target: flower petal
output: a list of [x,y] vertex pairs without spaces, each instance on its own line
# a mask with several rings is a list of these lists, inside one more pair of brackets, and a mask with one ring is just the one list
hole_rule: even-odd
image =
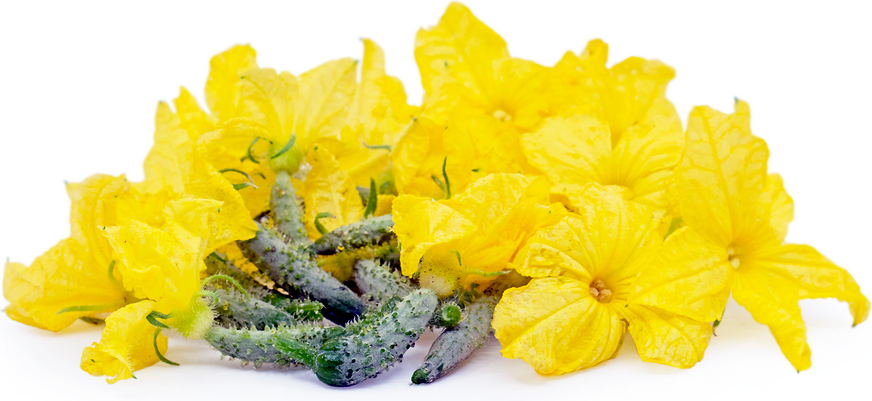
[[643,361],[663,364],[680,368],[690,368],[703,358],[704,351],[708,344],[712,333],[712,326],[708,323],[701,322],[652,307],[638,304],[630,304],[624,314],[629,324],[629,331],[634,340],[638,352]]
[[[154,347],[154,333],[157,328],[146,321],[146,316],[153,311],[154,301],[147,300],[128,305],[111,314],[106,320],[106,324],[100,342],[84,349],[81,361],[81,368],[92,375],[97,376],[111,376],[106,380],[110,384],[133,377],[133,372],[152,365],[159,360]],[[167,338],[160,333],[157,340],[157,346],[162,354],[166,352],[167,346]]]
[[762,216],[758,216],[758,203],[766,183],[768,150],[764,141],[752,135],[742,121],[742,113],[726,115],[707,107],[697,107],[691,112],[688,125],[686,149],[680,166],[674,171],[682,216],[686,222],[705,238],[724,247],[741,237],[755,234],[758,222]]
[[242,75],[249,70],[257,68],[256,53],[254,49],[247,45],[238,45],[213,57],[210,62],[210,71],[206,85],[206,102],[214,117],[221,121],[235,117],[236,112],[237,87]]
[[428,198],[419,197],[408,195],[401,195],[393,201],[394,225],[394,230],[402,247],[401,254],[402,273],[407,276],[411,276],[417,272],[420,260],[429,249],[436,245],[459,239],[471,234],[475,231],[475,225],[460,213],[447,206]]
[[591,297],[588,284],[568,277],[534,279],[526,286],[507,290],[496,308],[493,323],[497,338],[503,346],[502,353],[504,357],[523,359],[540,374],[546,375],[566,373],[596,365],[617,355],[627,324],[615,313]]
[[668,237],[661,248],[635,280],[635,288],[629,299],[631,304],[642,304],[658,308],[663,312],[669,312],[704,322],[711,322],[720,318],[729,297],[733,269],[727,261],[727,252],[722,248],[714,246],[705,241],[688,226],[678,230]]
[[[124,305],[125,291],[108,279],[109,264],[101,266],[92,257],[92,253],[74,239],[65,239],[34,260],[30,267],[17,263],[7,262],[5,266],[3,289],[4,297],[11,303],[6,309],[7,315],[14,320],[36,327],[54,331],[58,331],[68,326],[80,317],[112,311]],[[58,314],[59,311],[72,307],[91,307],[86,311],[72,311]]]

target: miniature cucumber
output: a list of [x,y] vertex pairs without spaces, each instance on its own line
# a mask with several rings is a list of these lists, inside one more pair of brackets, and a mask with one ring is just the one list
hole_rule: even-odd
[[270,207],[274,215],[275,226],[276,230],[284,236],[288,242],[294,244],[308,242],[308,235],[301,218],[302,214],[300,203],[297,197],[289,175],[284,170],[277,174],[275,182],[272,188],[270,202]]
[[327,328],[307,325],[297,326],[280,326],[264,330],[234,329],[213,327],[207,331],[205,339],[211,346],[226,356],[253,363],[258,367],[263,363],[270,363],[282,366],[304,363],[302,361],[276,349],[276,344],[280,342],[289,342],[296,341],[314,349],[318,348],[327,340],[343,333],[342,329],[338,327]]
[[406,277],[390,271],[387,267],[376,261],[371,259],[357,261],[353,273],[353,278],[356,285],[364,294],[363,298],[368,301],[379,303],[383,302],[395,296],[404,297],[414,290]]
[[412,347],[424,330],[438,303],[436,295],[431,290],[421,289],[408,294],[401,302],[390,302],[377,313],[347,327],[346,335],[326,341],[319,351],[312,367],[319,380],[331,386],[350,386],[374,377],[402,359],[403,354]]
[[329,255],[337,253],[343,249],[358,248],[365,246],[378,245],[392,239],[394,235],[392,230],[393,222],[391,215],[371,217],[338,228],[324,235],[314,242],[313,248],[318,255]]
[[[269,295],[271,291],[258,282],[250,275],[242,271],[232,263],[216,253],[213,253],[205,258],[206,272],[208,276],[219,275],[225,275],[230,277],[243,287],[250,295],[258,299],[262,298]],[[215,280],[209,283],[211,287],[223,289],[235,289],[234,284],[225,280]]]
[[323,306],[321,303],[316,301],[298,300],[276,293],[272,293],[261,299],[264,301],[282,310],[299,320],[320,321],[324,318],[321,312]]
[[413,373],[412,380],[414,384],[430,383],[445,375],[455,368],[488,340],[492,331],[491,324],[493,318],[494,308],[499,299],[495,296],[487,296],[478,299],[464,309],[466,316],[456,327],[447,329],[441,333],[431,347],[422,366]]
[[309,247],[305,246],[293,246],[286,244],[278,234],[258,223],[258,232],[253,239],[238,242],[244,254],[260,269],[267,272],[272,280],[293,295],[312,299],[321,302],[324,306],[322,313],[328,319],[341,325],[363,313],[364,305],[361,299],[347,287],[318,266]]
[[293,325],[299,321],[296,317],[269,303],[252,298],[247,298],[241,293],[237,291],[219,289],[214,291],[217,296],[217,302],[214,309],[217,323],[224,327],[252,327],[261,330],[267,327],[276,327],[280,325]]

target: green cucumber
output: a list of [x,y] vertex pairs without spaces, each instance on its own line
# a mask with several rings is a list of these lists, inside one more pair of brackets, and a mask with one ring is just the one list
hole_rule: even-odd
[[495,305],[500,299],[496,296],[486,296],[478,299],[463,309],[466,316],[458,325],[443,331],[432,345],[422,366],[412,374],[412,381],[415,384],[430,383],[445,375],[455,368],[488,340],[492,331],[491,325]]
[[294,244],[306,243],[309,241],[308,234],[301,217],[302,213],[300,201],[297,197],[289,175],[284,170],[277,174],[276,179],[271,191],[270,206],[274,217],[275,229],[284,236],[287,242]]
[[321,347],[310,366],[320,381],[332,386],[350,386],[374,377],[386,370],[395,363],[401,361],[404,353],[411,348],[425,329],[438,303],[436,295],[431,290],[421,289],[408,294],[402,301],[397,302],[397,298],[384,304],[380,310],[369,314],[359,321],[345,328],[346,335],[328,340]]
[[303,320],[299,317],[306,317],[304,314],[293,315],[269,303],[253,298],[248,298],[238,291],[219,289],[214,291],[218,300],[214,306],[216,321],[220,326],[242,328],[246,327],[261,330],[268,327],[276,327],[280,325],[293,325]]
[[406,277],[392,271],[381,263],[371,259],[359,260],[355,265],[353,273],[353,279],[358,288],[364,294],[363,299],[369,302],[381,303],[393,297],[404,297],[413,291],[413,288]]
[[254,363],[257,368],[264,363],[270,363],[278,366],[297,365],[305,362],[277,349],[276,344],[281,343],[297,342],[313,349],[317,349],[326,341],[344,332],[341,328],[335,327],[328,328],[306,325],[280,326],[263,330],[236,329],[213,327],[207,331],[205,338],[210,345],[224,355],[247,362]]
[[354,223],[343,226],[325,234],[313,243],[313,247],[316,253],[320,255],[331,255],[346,249],[377,245],[387,242],[396,237],[392,231],[393,223],[391,214],[382,216],[366,218]]
[[320,302],[325,306],[321,313],[328,319],[341,325],[360,315],[364,309],[363,301],[350,289],[318,266],[310,247],[289,245],[273,230],[257,222],[258,231],[255,237],[249,240],[238,242],[244,254],[261,270],[267,272],[272,280],[296,298],[307,298]]

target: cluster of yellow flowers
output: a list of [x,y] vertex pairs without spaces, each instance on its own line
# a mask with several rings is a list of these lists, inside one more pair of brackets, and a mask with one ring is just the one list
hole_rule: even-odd
[[170,328],[188,339],[201,339],[214,321],[203,260],[215,250],[254,272],[235,242],[255,237],[255,218],[270,209],[270,192],[279,172],[289,172],[304,207],[303,219],[310,238],[362,219],[366,210],[356,187],[371,187],[378,191],[375,215],[393,214],[402,273],[442,297],[500,285],[505,287],[491,323],[505,357],[525,359],[539,374],[560,374],[590,367],[616,356],[628,330],[643,360],[687,369],[700,360],[730,296],[770,329],[785,356],[798,371],[810,367],[810,352],[798,304],[799,299],[833,297],[848,303],[856,325],[867,319],[870,305],[851,276],[809,246],[783,243],[794,207],[779,175],[767,172],[768,148],[763,140],[751,134],[749,105],[737,99],[732,115],[701,106],[691,110],[686,129],[665,93],[674,70],[659,61],[630,58],[607,69],[608,45],[595,39],[578,55],[569,52],[552,68],[510,56],[503,39],[473,16],[466,7],[452,3],[436,26],[418,31],[414,49],[425,93],[422,107],[408,105],[401,81],[385,73],[383,51],[366,39],[362,65],[351,59],[332,60],[298,76],[258,66],[253,48],[239,45],[213,58],[206,86],[205,111],[184,87],[172,107],[158,104],[154,145],[144,163],[145,181],[133,183],[123,177],[97,175],[67,187],[71,203],[71,234],[28,266],[6,262],[3,286],[10,319],[57,332],[79,319],[106,319],[101,341],[83,350],[81,369],[117,382],[164,358],[168,341],[160,330]]

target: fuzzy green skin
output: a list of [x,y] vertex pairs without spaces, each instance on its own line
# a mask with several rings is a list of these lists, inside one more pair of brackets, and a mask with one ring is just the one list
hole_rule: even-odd
[[414,384],[430,383],[449,373],[486,342],[492,332],[491,323],[493,318],[494,308],[499,299],[495,296],[486,296],[477,300],[465,308],[466,316],[457,326],[445,330],[432,345],[422,366],[413,373],[412,380]]
[[326,341],[317,354],[314,364],[310,366],[321,381],[332,386],[350,386],[375,377],[397,362],[401,361],[404,353],[412,347],[424,330],[438,303],[436,295],[430,290],[423,289],[412,292],[400,302],[390,301],[379,311],[346,328],[346,335]]
[[219,299],[214,307],[216,322],[223,327],[253,327],[259,330],[269,327],[276,327],[280,325],[292,325],[297,323],[298,319],[281,309],[269,303],[249,297],[248,299],[240,292],[231,290],[219,289],[214,291]]
[[340,227],[324,235],[314,242],[313,248],[318,255],[331,255],[340,251],[340,248],[345,249],[376,245],[386,242],[394,238],[394,234],[392,230],[393,222],[391,214],[382,216],[366,218],[357,222]]
[[302,244],[308,242],[308,235],[302,220],[302,213],[300,202],[296,196],[290,177],[286,172],[282,171],[277,174],[275,183],[272,189],[270,201],[270,207],[274,215],[275,227],[278,232],[285,236],[286,241],[293,244]]
[[[249,294],[255,298],[263,300],[263,298],[269,296],[272,292],[261,284],[256,281],[252,276],[242,271],[229,261],[219,259],[215,254],[210,254],[204,261],[207,268],[206,272],[208,276],[217,275],[226,275],[232,278],[244,288]],[[211,287],[222,289],[235,290],[235,286],[230,282],[221,279],[210,282]]]
[[302,246],[292,246],[285,243],[279,234],[257,222],[258,232],[253,239],[238,242],[244,254],[260,269],[267,272],[272,280],[296,297],[312,299],[321,302],[324,306],[322,313],[324,317],[338,324],[342,325],[363,313],[364,305],[361,299],[346,286],[318,266],[310,247]]
[[314,301],[298,300],[276,293],[272,293],[262,300],[284,311],[299,320],[313,321],[317,322],[322,320],[323,316],[321,312],[323,306],[320,302]]
[[404,297],[413,291],[413,288],[406,277],[391,271],[387,267],[376,261],[371,259],[359,260],[355,265],[353,275],[353,279],[358,288],[364,293],[364,301],[379,303],[384,302],[393,297]]
[[316,350],[327,340],[343,333],[342,329],[337,327],[327,328],[304,325],[297,326],[281,326],[264,330],[233,329],[213,327],[206,333],[205,340],[214,348],[226,356],[253,363],[258,367],[263,363],[270,363],[280,366],[300,364],[305,362],[277,349],[275,345],[285,342],[298,342]]

